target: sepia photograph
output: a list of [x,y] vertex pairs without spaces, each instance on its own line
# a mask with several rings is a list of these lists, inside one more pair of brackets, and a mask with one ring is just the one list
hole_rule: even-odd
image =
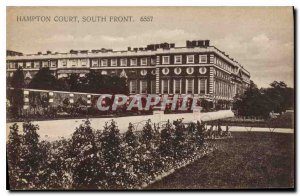
[[74,190],[97,191],[128,190],[150,191],[159,190],[269,190],[295,191],[295,84],[294,7],[288,6],[266,7],[207,7],[203,6],[171,7],[36,6],[6,6],[6,143],[7,189],[11,191],[52,190],[67,191]]

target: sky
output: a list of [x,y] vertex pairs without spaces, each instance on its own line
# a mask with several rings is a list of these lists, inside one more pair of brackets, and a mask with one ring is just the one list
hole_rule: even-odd
[[[268,87],[273,80],[283,81],[290,87],[294,87],[294,46],[293,7],[288,7],[7,7],[7,49],[18,51],[27,54],[50,51],[56,52],[67,52],[72,49],[81,49],[88,50],[106,48],[117,50],[125,50],[128,46],[135,47],[144,47],[148,44],[167,42],[174,43],[178,46],[185,46],[185,40],[209,40],[212,45],[225,52],[235,59],[250,72],[252,80],[260,87]],[[35,22],[16,21],[19,16],[51,16],[51,22]],[[83,22],[81,18],[91,16],[106,16],[107,22]],[[77,22],[54,22],[55,16],[78,17]],[[110,16],[123,17],[132,16],[133,22],[123,22],[109,21]],[[149,22],[140,22],[141,16],[152,16],[153,20]]]

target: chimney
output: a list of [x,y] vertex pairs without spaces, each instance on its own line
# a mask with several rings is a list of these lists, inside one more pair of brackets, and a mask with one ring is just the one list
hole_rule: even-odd
[[40,55],[43,53],[41,52],[36,53],[39,55]]
[[204,41],[203,40],[199,40],[198,42],[198,46],[201,47],[205,46],[204,45]]
[[128,51],[131,51],[131,47],[128,47]]
[[197,45],[197,41],[193,40],[192,43],[192,47],[196,47]]
[[210,40],[205,40],[205,45],[206,47],[210,46]]
[[187,40],[186,42],[186,46],[187,48],[191,48],[192,47],[191,44],[192,46],[191,42],[192,41]]
[[77,54],[79,52],[75,50],[70,50],[70,53],[73,54]]
[[51,51],[46,51],[47,56],[49,54],[51,54]]

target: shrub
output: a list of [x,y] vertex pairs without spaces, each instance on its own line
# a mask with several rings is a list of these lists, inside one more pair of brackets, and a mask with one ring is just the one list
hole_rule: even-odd
[[103,177],[103,172],[101,162],[102,157],[100,157],[100,154],[95,143],[95,136],[92,129],[90,125],[90,121],[88,119],[76,129],[72,136],[71,143],[71,147],[72,149],[71,154],[72,164],[71,164],[73,180],[73,187],[77,189],[96,189],[100,187],[101,177]]
[[20,161],[20,156],[22,141],[22,137],[19,133],[19,128],[17,124],[15,122],[13,125],[9,127],[10,129],[9,140],[8,138],[7,148],[8,164],[9,178],[9,182],[11,187],[19,187],[19,172],[18,174]]
[[23,124],[23,134],[20,134],[16,124],[10,127],[10,133],[7,145],[7,149],[9,168],[9,181],[12,189],[128,189],[137,188],[148,184],[159,176],[171,170],[182,166],[194,160],[207,151],[204,139],[204,124],[199,122],[195,123],[189,123],[187,128],[180,118],[172,124],[169,120],[162,129],[148,120],[144,126],[140,135],[133,131],[133,125],[129,123],[128,130],[122,135],[115,122],[106,123],[103,130],[94,131],[88,119],[79,126],[68,140],[63,138],[52,142],[46,141],[39,141],[39,135],[37,134],[38,126],[34,125],[29,122]]

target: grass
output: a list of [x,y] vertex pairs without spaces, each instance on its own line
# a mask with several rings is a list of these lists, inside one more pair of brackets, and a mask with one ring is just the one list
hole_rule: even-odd
[[172,174],[148,186],[147,189],[253,189],[284,188],[294,188],[294,134],[274,133],[243,133],[237,132],[232,134],[235,138],[231,139],[214,141],[217,148],[214,152],[202,158],[187,166],[176,171]]
[[221,124],[226,125],[240,126],[263,127],[267,127],[286,128],[294,128],[294,112],[288,112],[284,113],[275,118],[271,119],[262,119],[258,120],[252,119],[244,119],[233,117],[234,118],[223,119],[219,120]]

